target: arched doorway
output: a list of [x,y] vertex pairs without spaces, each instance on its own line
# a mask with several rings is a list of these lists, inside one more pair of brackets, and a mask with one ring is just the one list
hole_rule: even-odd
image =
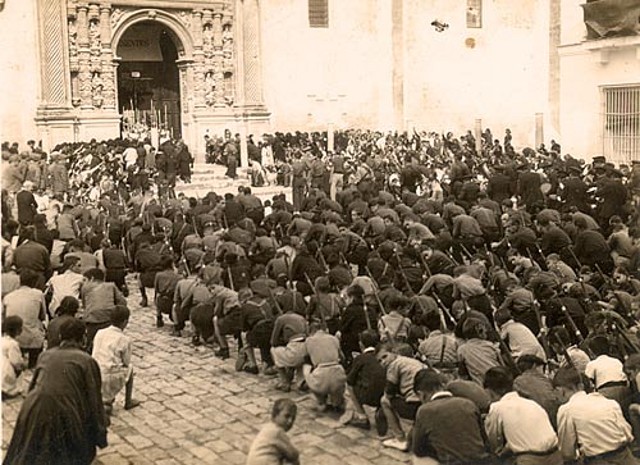
[[167,130],[172,138],[182,138],[180,91],[180,73],[176,62],[179,58],[179,50],[182,46],[180,40],[172,30],[159,22],[151,21],[143,21],[134,24],[125,30],[118,43],[116,54],[119,59],[117,78],[118,92],[118,109],[122,117],[122,132],[124,137],[131,132],[135,133],[146,129]]

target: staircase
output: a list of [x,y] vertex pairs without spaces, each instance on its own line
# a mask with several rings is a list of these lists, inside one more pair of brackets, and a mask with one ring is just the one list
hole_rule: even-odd
[[[191,180],[191,183],[185,183],[180,180],[176,182],[175,190],[176,194],[183,193],[185,196],[199,198],[205,197],[207,193],[212,192],[222,196],[227,193],[237,194],[239,186],[250,187],[251,186],[250,179],[247,168],[238,168],[237,171],[238,178],[234,180],[225,176],[227,168],[221,165],[215,164],[196,163],[193,168]],[[273,196],[284,192],[290,202],[291,198],[291,188],[275,185],[260,187],[251,187],[251,191],[263,201],[270,200]]]

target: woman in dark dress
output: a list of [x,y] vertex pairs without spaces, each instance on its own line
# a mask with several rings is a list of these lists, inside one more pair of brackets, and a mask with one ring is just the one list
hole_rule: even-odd
[[90,465],[96,455],[96,446],[102,448],[107,447],[107,434],[105,413],[101,398],[101,379],[98,365],[81,347],[86,332],[84,322],[71,318],[60,326],[61,343],[59,347],[48,350],[40,356],[27,396],[21,408],[12,438],[4,460],[4,465]]

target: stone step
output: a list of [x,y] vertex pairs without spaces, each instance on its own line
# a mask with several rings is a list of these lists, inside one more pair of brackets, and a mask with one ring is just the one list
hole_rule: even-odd
[[[223,176],[227,169],[225,166],[217,164],[195,163],[192,170],[192,174],[218,174]],[[236,171],[239,175],[242,174],[247,174],[248,170],[246,167],[238,167]]]
[[[215,174],[192,174],[191,179],[193,183],[213,182],[231,180],[227,176]],[[241,179],[249,179],[249,176],[243,175],[239,175],[238,178]]]
[[[214,192],[219,195],[223,195],[227,193],[237,194],[239,186],[250,186],[250,180],[247,168],[238,168],[237,172],[238,178],[234,180],[225,176],[226,171],[226,167],[219,165],[198,163],[193,166],[191,179],[192,183],[185,183],[178,181],[174,189],[176,193],[183,193],[188,197],[203,198],[208,192]],[[286,188],[282,186],[266,186],[259,188],[252,188],[252,192],[258,196],[263,201],[269,199],[278,194],[285,193],[288,199],[291,200],[291,188]]]
[[[212,191],[222,196],[227,193],[237,194],[237,185],[215,187],[214,189],[208,187],[188,185],[181,189],[175,188],[176,193],[184,193],[185,196],[189,197],[202,198]],[[271,200],[274,195],[284,193],[289,201],[291,201],[291,189],[280,186],[269,186],[262,188],[252,188],[252,192],[263,201],[267,200]]]

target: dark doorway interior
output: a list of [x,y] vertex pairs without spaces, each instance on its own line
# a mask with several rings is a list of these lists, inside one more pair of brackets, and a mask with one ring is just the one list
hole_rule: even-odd
[[119,111],[123,116],[123,133],[133,124],[144,125],[150,128],[167,129],[174,138],[181,138],[180,89],[179,72],[176,62],[179,54],[171,32],[156,23],[141,23],[133,26],[124,34],[118,48],[118,55],[122,60],[118,67],[118,79]]

